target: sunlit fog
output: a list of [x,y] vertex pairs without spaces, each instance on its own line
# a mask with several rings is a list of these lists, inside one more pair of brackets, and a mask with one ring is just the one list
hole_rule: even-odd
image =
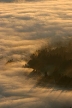
[[[60,42],[64,43],[64,49],[61,51],[69,51],[68,56],[66,54],[67,60],[72,60],[72,50],[67,50],[66,48],[70,49],[72,46],[70,47],[69,41],[72,40],[72,1],[70,0],[0,0],[0,108],[72,108],[72,88],[68,89],[67,90],[67,86],[65,86],[65,89],[60,87],[58,82],[55,87],[53,83],[53,86],[46,87],[44,81],[42,80],[47,78],[45,76],[41,77],[43,79],[38,79],[41,78],[37,75],[33,77],[31,76],[30,78],[30,73],[34,72],[32,71],[37,71],[38,68],[41,73],[43,71],[44,61],[42,61],[42,57],[44,60],[45,55],[42,56],[43,53],[38,53],[41,54],[41,57],[38,61],[38,57],[34,63],[35,63],[34,68],[32,63],[31,65],[29,61],[31,55],[35,54],[36,51],[40,51],[43,48],[49,45],[53,45],[55,43]],[[67,73],[63,75],[67,75],[71,82],[68,83],[69,87],[72,87],[72,70],[71,65],[72,67],[72,63],[71,61],[67,62],[71,64],[68,68],[70,73],[67,72],[69,71],[63,70]],[[51,69],[52,72],[53,67],[51,67],[53,65],[49,65]],[[50,82],[54,81],[54,79],[50,79]],[[60,51],[59,55],[63,54],[63,52],[61,53]],[[41,82],[43,82],[43,86],[41,86]],[[63,66],[62,61],[60,66]],[[66,45],[69,44],[67,48]],[[42,63],[43,63],[43,65],[39,65]],[[59,63],[57,62],[56,66]],[[47,84],[47,80],[45,80]],[[56,46],[59,45],[58,43]],[[55,45],[54,47],[51,48],[55,48]],[[49,53],[52,54],[52,53],[53,52]],[[45,60],[47,60],[46,57]],[[30,67],[28,65],[29,63]],[[38,65],[39,62],[40,64]]]

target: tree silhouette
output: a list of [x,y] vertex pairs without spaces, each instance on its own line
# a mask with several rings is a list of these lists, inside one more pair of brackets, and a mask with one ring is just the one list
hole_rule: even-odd
[[35,53],[30,56],[30,60],[27,63],[28,67],[33,69],[33,73],[37,73],[36,72],[40,75],[40,81],[38,82],[44,82],[42,81],[46,82],[44,84],[51,82],[50,83],[50,84],[53,83],[51,84],[55,83],[56,85],[68,87],[72,87],[72,45],[70,41],[67,45],[62,44],[58,46],[58,44],[56,44],[53,46],[47,46],[41,49],[36,51]]

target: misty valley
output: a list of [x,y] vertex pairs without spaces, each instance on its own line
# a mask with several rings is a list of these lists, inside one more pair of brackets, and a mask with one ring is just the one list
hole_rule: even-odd
[[22,0],[0,0],[0,108],[72,108],[72,4],[71,0]]

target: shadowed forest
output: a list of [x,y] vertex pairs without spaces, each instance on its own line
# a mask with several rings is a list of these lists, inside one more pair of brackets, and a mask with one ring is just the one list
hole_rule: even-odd
[[67,42],[69,43],[61,42],[55,43],[50,45],[46,45],[46,46],[40,49],[35,51],[35,53],[33,53],[30,57],[30,59],[25,66],[25,67],[30,68],[34,69],[33,70],[29,75],[29,77],[35,77],[33,78],[37,80],[37,86],[44,87],[55,87],[61,89],[61,88],[65,90],[69,90],[67,89],[71,90],[72,88],[72,41]]

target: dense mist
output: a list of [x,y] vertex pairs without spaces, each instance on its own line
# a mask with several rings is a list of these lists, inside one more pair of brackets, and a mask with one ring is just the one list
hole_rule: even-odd
[[0,2],[7,3],[15,3],[13,2],[17,3],[30,2],[36,2],[45,1],[43,0],[0,0]]
[[[41,80],[34,80],[37,78],[29,77],[30,73],[34,70],[32,68],[24,67],[28,62],[30,59],[30,55],[35,54],[35,52],[43,48],[47,45],[49,45],[55,42],[60,42],[67,44],[72,37],[72,5],[71,0],[27,0],[23,3],[11,3],[16,1],[6,0],[0,0],[0,49],[0,108],[68,108],[72,107],[72,92],[67,89],[58,89],[58,90],[54,87],[46,88],[44,85],[42,86],[35,85],[39,83],[36,81],[43,81]],[[39,66],[40,70],[42,66],[43,70],[43,65]],[[41,64],[41,60],[39,60],[40,62]],[[72,55],[68,54],[71,55],[68,57],[72,56]],[[36,63],[37,65],[38,66],[38,63]],[[62,51],[61,54],[62,56]],[[70,65],[70,60],[69,63]]]

